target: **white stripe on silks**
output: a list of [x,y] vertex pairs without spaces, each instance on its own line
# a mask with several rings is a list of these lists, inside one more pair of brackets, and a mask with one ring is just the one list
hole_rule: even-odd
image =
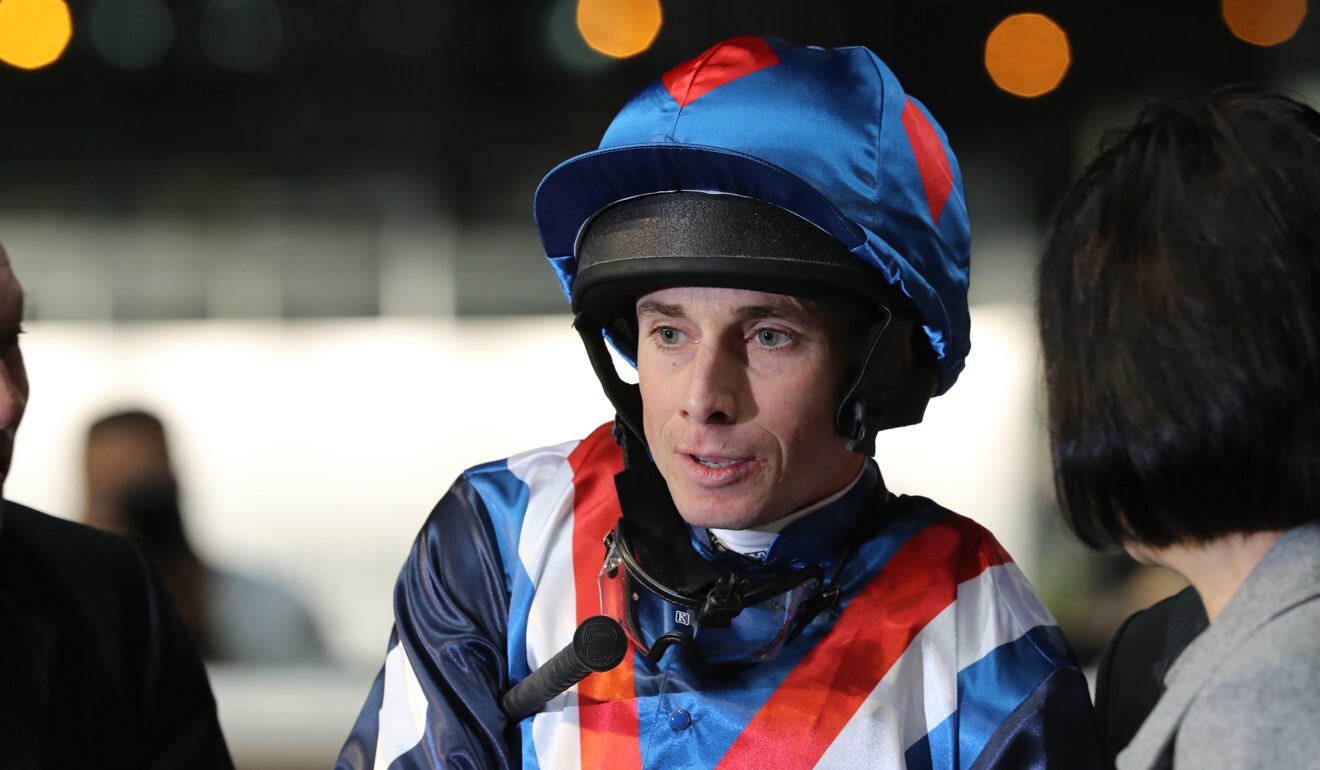
[[962,584],[959,588],[957,605],[959,613],[959,650],[958,667],[960,671],[974,663],[999,646],[1014,641],[1033,628],[1043,625],[1057,625],[1045,608],[1016,564],[1009,562],[987,569],[979,576]]
[[378,715],[379,728],[373,770],[387,770],[390,763],[417,745],[422,739],[426,723],[427,700],[401,642],[396,644],[385,657],[382,702]]
[[[992,567],[959,586],[956,600],[922,629],[852,717],[818,763],[817,768],[903,767],[903,753],[956,711],[958,699],[956,679],[958,672],[1002,645],[1014,641],[1032,627],[1053,623],[1016,565],[1011,562]],[[901,704],[922,704],[920,713],[912,705],[906,708]]]
[[[817,768],[857,768],[902,769],[905,750],[951,713],[956,704],[955,669],[955,608],[951,604],[927,624],[915,637],[904,652],[868,696],[818,762]],[[922,705],[925,712],[913,712],[914,707]]]
[[[574,488],[572,469],[567,457],[579,442],[570,443],[513,457],[508,460],[509,470],[529,487],[529,500],[518,547],[519,558],[536,589],[527,620],[527,661],[533,671],[572,641],[576,625],[576,600],[572,553]],[[578,732],[576,688],[551,701],[533,720],[532,739],[541,768],[580,768],[580,743]]]
[[528,487],[529,497],[519,537],[518,557],[534,586],[539,583],[538,577],[543,567],[543,563],[552,550],[551,538],[559,535],[565,520],[571,518],[574,493],[571,468],[567,458],[580,442],[574,441],[514,455],[505,461],[512,475]]

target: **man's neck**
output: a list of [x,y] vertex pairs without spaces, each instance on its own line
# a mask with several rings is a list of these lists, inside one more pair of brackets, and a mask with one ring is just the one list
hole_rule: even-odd
[[789,525],[818,511],[843,497],[860,481],[865,472],[865,463],[863,467],[852,480],[832,495],[761,526],[742,530],[710,529],[711,537],[725,548],[746,555],[763,555],[781,531]]

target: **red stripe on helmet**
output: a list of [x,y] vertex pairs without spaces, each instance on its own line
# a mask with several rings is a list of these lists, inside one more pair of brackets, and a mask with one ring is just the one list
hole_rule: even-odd
[[901,115],[902,122],[913,150],[933,223],[938,225],[939,219],[953,186],[953,176],[945,147],[921,108],[909,97]]
[[662,76],[663,85],[680,106],[684,107],[708,93],[728,83],[760,70],[779,63],[779,58],[762,37],[747,36],[733,39],[716,45],[695,58],[673,68]]

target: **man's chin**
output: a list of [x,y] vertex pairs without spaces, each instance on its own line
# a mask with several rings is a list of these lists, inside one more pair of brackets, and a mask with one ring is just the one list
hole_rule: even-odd
[[707,497],[701,500],[675,500],[675,504],[684,520],[694,528],[740,530],[754,528],[778,517],[767,511],[764,505],[741,498],[711,499]]

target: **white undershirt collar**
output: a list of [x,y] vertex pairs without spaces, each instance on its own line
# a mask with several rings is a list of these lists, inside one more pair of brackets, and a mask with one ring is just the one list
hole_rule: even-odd
[[712,528],[707,529],[713,542],[726,549],[746,556],[763,559],[770,547],[781,531],[789,525],[837,501],[850,491],[864,475],[866,465],[862,469],[852,481],[834,494],[809,506],[758,527],[740,530]]

